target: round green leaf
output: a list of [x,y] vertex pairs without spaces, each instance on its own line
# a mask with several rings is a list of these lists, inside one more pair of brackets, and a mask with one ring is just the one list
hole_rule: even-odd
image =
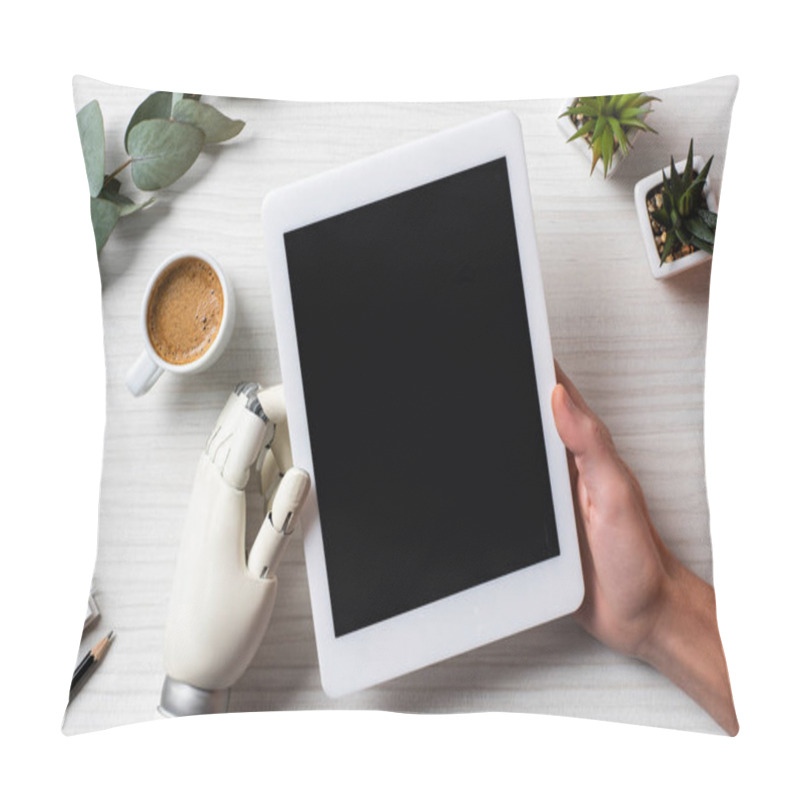
[[173,95],[171,92],[158,91],[151,94],[140,104],[134,112],[131,118],[125,133],[124,144],[127,152],[130,154],[128,143],[130,131],[139,123],[145,120],[152,119],[168,119],[171,114]]
[[218,143],[235,137],[243,128],[245,124],[242,120],[232,120],[212,106],[192,99],[184,98],[175,103],[172,113],[173,119],[195,125],[204,131],[207,143]]
[[170,185],[180,177],[191,167],[202,149],[205,139],[203,131],[193,125],[165,119],[151,119],[139,123],[131,129],[128,139],[128,151],[132,158],[132,180],[139,189],[146,191],[154,191]]
[[99,253],[107,241],[120,216],[120,212],[119,207],[112,202],[103,198],[93,197],[90,200],[90,210],[96,245],[97,252]]
[[77,114],[77,120],[85,165],[91,196],[97,198],[103,186],[105,157],[104,146],[104,128],[101,110],[98,102],[93,100],[81,109]]

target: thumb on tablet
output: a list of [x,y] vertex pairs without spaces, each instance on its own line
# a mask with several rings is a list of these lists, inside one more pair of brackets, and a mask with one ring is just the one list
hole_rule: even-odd
[[588,408],[582,398],[572,396],[565,383],[558,383],[553,392],[551,401],[556,427],[562,442],[575,458],[575,464],[590,492],[595,488],[600,488],[605,470],[614,464],[613,451],[610,435],[604,425]]

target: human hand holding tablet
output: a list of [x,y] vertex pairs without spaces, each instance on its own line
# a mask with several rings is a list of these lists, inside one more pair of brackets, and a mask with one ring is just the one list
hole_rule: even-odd
[[652,523],[640,484],[618,453],[607,429],[557,364],[558,385],[554,391],[552,401],[555,423],[569,453],[580,541],[585,548],[583,562],[587,593],[576,617],[590,634],[617,652],[643,660],[662,673],[703,707],[729,735],[736,735],[739,727],[717,621],[714,589],[685,566],[667,548]]
[[333,697],[370,686],[574,611],[583,599],[583,582],[565,451],[554,426],[550,402],[555,376],[533,228],[526,166],[518,120],[503,112],[278,190],[265,199],[263,214],[278,341],[294,455],[313,477],[304,540],[323,689]]

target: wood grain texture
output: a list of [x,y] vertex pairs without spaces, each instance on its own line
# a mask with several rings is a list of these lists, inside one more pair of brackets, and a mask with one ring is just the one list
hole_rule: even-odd
[[[63,730],[72,734],[155,718],[162,680],[163,630],[176,550],[195,465],[207,435],[234,384],[250,378],[266,385],[281,382],[260,224],[260,202],[268,190],[505,107],[514,111],[522,122],[554,354],[608,426],[622,455],[640,479],[657,529],[679,558],[709,582],[712,572],[703,452],[704,367],[710,268],[702,268],[660,283],[650,277],[633,203],[633,183],[685,153],[693,136],[696,154],[715,155],[711,181],[718,194],[736,81],[722,78],[683,88],[653,91],[662,99],[650,120],[660,134],[639,137],[633,154],[609,181],[589,174],[589,163],[565,141],[555,122],[564,98],[545,101],[450,103],[300,103],[213,98],[221,110],[248,123],[236,140],[206,148],[188,174],[160,194],[157,204],[120,222],[100,257],[107,379],[107,410],[95,581],[104,620],[116,631],[116,641],[96,674],[67,710]],[[331,701],[321,691],[301,542],[293,541],[280,569],[280,589],[272,623],[251,667],[232,692],[231,710],[376,709],[404,712],[520,711],[573,716],[710,732],[720,731],[701,709],[651,668],[617,655],[590,638],[572,619],[561,619],[342,700]],[[207,372],[186,379],[167,375],[142,399],[129,395],[123,377],[142,348],[139,315],[143,290],[154,268],[172,252],[187,248],[205,249],[219,260],[235,284],[239,309],[235,334],[224,357]],[[98,98],[105,118],[109,172],[125,160],[121,139],[131,112],[149,92],[76,79],[76,108]]]

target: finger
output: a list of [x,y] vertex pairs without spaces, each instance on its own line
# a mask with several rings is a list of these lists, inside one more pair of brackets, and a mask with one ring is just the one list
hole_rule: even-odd
[[260,389],[258,393],[258,399],[264,411],[271,420],[278,424],[283,423],[286,419],[286,409],[284,389],[282,384],[278,384],[269,387]]
[[261,467],[261,481],[262,493],[268,501],[269,495],[275,488],[275,481],[277,477],[282,477],[291,467],[293,462],[288,428],[283,385],[279,384],[258,391],[258,399],[264,411],[271,422],[276,424],[274,435],[269,445],[269,450],[262,460]]
[[248,570],[252,576],[261,579],[274,574],[288,543],[290,536],[296,525],[298,515],[308,494],[310,486],[310,477],[304,470],[292,467],[284,476],[276,491],[271,511],[265,519],[252,545],[247,562]]
[[272,508],[270,513],[273,526],[282,533],[288,533],[292,531],[295,525],[297,516],[308,494],[310,486],[310,476],[306,471],[292,466],[283,478],[275,494]]
[[215,427],[206,444],[205,451],[208,458],[220,471],[227,483],[238,489],[244,489],[249,479],[251,467],[255,464],[269,437],[269,425],[257,411],[253,404],[255,384],[240,384],[230,396],[218,419]]
[[593,412],[579,391],[575,386],[571,380],[563,370],[558,362],[554,360],[557,381],[564,386],[573,402],[587,414],[593,414]]
[[265,511],[268,511],[271,505],[272,496],[277,487],[279,479],[283,476],[279,465],[276,460],[272,449],[268,449],[265,453],[260,470],[260,475],[261,493],[264,499],[265,507]]
[[576,466],[590,493],[601,488],[603,477],[608,475],[609,470],[616,468],[607,433],[597,417],[578,406],[563,384],[558,383],[555,388],[551,399],[556,428],[564,444],[574,457]]

